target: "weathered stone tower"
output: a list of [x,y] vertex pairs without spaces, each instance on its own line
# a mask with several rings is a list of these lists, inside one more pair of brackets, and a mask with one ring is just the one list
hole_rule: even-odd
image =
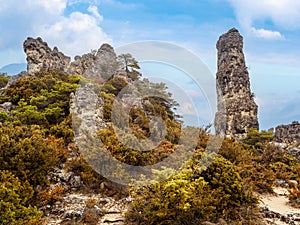
[[258,107],[254,101],[254,96],[250,90],[250,85],[249,76],[245,62],[243,51],[243,38],[239,33],[237,29],[233,28],[226,33],[220,36],[216,46],[218,51],[218,70],[216,76],[216,81],[218,104],[218,111],[215,118],[215,124],[216,134],[223,135],[240,140],[246,137],[249,128],[259,128],[257,116],[257,111]]

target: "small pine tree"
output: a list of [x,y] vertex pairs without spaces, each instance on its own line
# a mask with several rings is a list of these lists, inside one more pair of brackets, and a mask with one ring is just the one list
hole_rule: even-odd
[[128,77],[134,80],[138,79],[141,75],[141,73],[137,71],[141,67],[138,65],[138,61],[134,58],[133,58],[131,54],[127,53],[128,54],[122,54],[118,56],[118,61],[123,65],[123,69],[124,69]]

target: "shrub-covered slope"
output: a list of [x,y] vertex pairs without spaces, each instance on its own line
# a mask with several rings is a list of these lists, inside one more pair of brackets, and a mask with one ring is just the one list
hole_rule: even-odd
[[[42,72],[18,80],[0,95],[0,104],[12,102],[11,111],[0,110],[0,209],[0,224],[37,224],[42,223],[43,214],[37,211],[46,204],[54,204],[60,197],[69,193],[62,188],[48,189],[51,185],[47,175],[57,166],[65,164],[67,169],[80,176],[87,192],[101,192],[100,185],[106,179],[97,174],[81,157],[73,141],[72,118],[70,111],[70,95],[83,83],[88,81],[77,75],[68,75],[59,71]],[[296,180],[300,184],[300,164],[295,158],[268,142],[273,138],[271,133],[251,130],[243,144],[226,138],[217,156],[204,153],[207,142],[211,135],[201,128],[194,157],[187,162],[185,166],[164,181],[144,186],[133,184],[128,194],[134,198],[127,214],[127,223],[138,224],[201,224],[207,221],[216,222],[225,221],[230,224],[257,224],[260,219],[257,206],[257,201],[252,192],[272,192],[272,186],[276,180]],[[111,124],[111,112],[114,101],[123,89],[133,78],[113,77],[104,83],[99,84],[99,95],[104,101],[104,119],[107,124],[106,128],[99,131],[99,138],[103,143],[105,148],[117,159],[128,164],[141,166],[154,164],[172,154],[178,146],[178,140],[183,128],[179,118],[173,110],[178,105],[170,96],[164,84],[154,84],[146,80],[141,80],[140,75],[133,77],[140,82],[137,89],[143,93],[145,87],[156,90],[164,98],[148,97],[143,98],[143,110],[137,106],[130,109],[129,128],[138,139],[147,139],[151,134],[149,122],[152,117],[160,117],[166,124],[166,135],[157,147],[146,152],[138,151],[128,147],[119,141]],[[291,201],[296,206],[300,195],[295,188],[290,197]],[[79,155],[75,160],[67,161],[70,148]],[[212,163],[206,169],[200,162],[214,156]],[[9,78],[1,74],[1,86],[4,87]],[[120,190],[116,189],[113,194],[117,196]],[[168,171],[166,167],[166,174],[157,174],[165,177]]]

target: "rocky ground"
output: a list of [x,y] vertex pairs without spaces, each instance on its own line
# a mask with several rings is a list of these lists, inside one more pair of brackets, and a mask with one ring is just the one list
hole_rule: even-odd
[[110,224],[119,225],[123,224],[125,218],[124,214],[126,210],[128,203],[132,200],[129,198],[124,198],[119,200],[109,197],[104,197],[100,194],[91,194],[73,193],[62,198],[62,200],[57,202],[53,205],[46,206],[46,209],[44,209],[45,216],[45,224],[49,225],[60,224],[73,224],[77,222],[79,224],[94,224],[103,225]]
[[[49,204],[42,209],[45,215],[45,225],[66,224],[86,224],[109,225],[124,225],[125,213],[129,204],[133,200],[129,197],[123,198],[117,200],[111,197],[103,196],[103,194],[89,194],[77,192],[71,192],[51,206]],[[275,225],[300,225],[300,209],[294,208],[288,204],[288,189],[284,187],[275,187],[274,189],[275,195],[268,194],[260,195],[260,207],[262,215],[265,219],[266,224]]]
[[[103,193],[95,194],[86,190],[82,191],[84,188],[80,176],[76,176],[72,171],[69,171],[62,165],[50,173],[47,179],[51,182],[50,189],[55,189],[55,187],[60,186],[64,188],[65,192],[54,204],[49,204],[42,207],[39,209],[44,213],[45,225],[66,224],[119,225],[124,225],[125,218],[125,214],[129,204],[133,199],[129,197],[125,197],[117,199],[107,196]],[[276,183],[277,184],[273,189],[275,194],[259,194],[260,201],[260,205],[259,205],[262,215],[265,219],[264,223],[272,225],[300,225],[300,210],[289,205],[288,202],[289,189],[292,184],[297,186],[296,181],[291,181],[287,182],[279,179]],[[77,157],[76,153],[69,149],[69,156],[68,160],[72,160]]]
[[288,202],[288,196],[289,192],[287,187],[278,186],[273,188],[275,194],[271,195],[272,194],[268,194],[260,195],[260,208],[263,216],[268,224],[273,225],[299,225],[300,223],[300,210],[299,208],[295,208],[289,205]]
[[[49,203],[39,208],[42,213],[43,211],[44,225],[67,224],[72,224],[111,225],[121,225],[125,219],[125,213],[129,204],[133,200],[129,197],[117,198],[106,196],[105,191],[96,194],[91,190],[89,190],[84,186],[80,176],[77,176],[74,172],[67,170],[65,164],[63,164],[58,167],[48,174],[47,179],[50,183],[49,192],[58,188],[56,187],[62,187],[64,193],[58,194],[58,199],[53,203]],[[78,155],[70,147],[67,161],[74,160]],[[103,182],[102,185],[105,190],[106,187],[106,182]]]

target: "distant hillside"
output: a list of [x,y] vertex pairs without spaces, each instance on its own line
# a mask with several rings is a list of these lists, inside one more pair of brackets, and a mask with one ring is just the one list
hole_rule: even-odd
[[0,69],[0,73],[5,73],[9,75],[15,75],[21,72],[21,71],[25,71],[27,66],[27,64],[25,63],[16,63],[12,64],[6,65],[1,68]]

